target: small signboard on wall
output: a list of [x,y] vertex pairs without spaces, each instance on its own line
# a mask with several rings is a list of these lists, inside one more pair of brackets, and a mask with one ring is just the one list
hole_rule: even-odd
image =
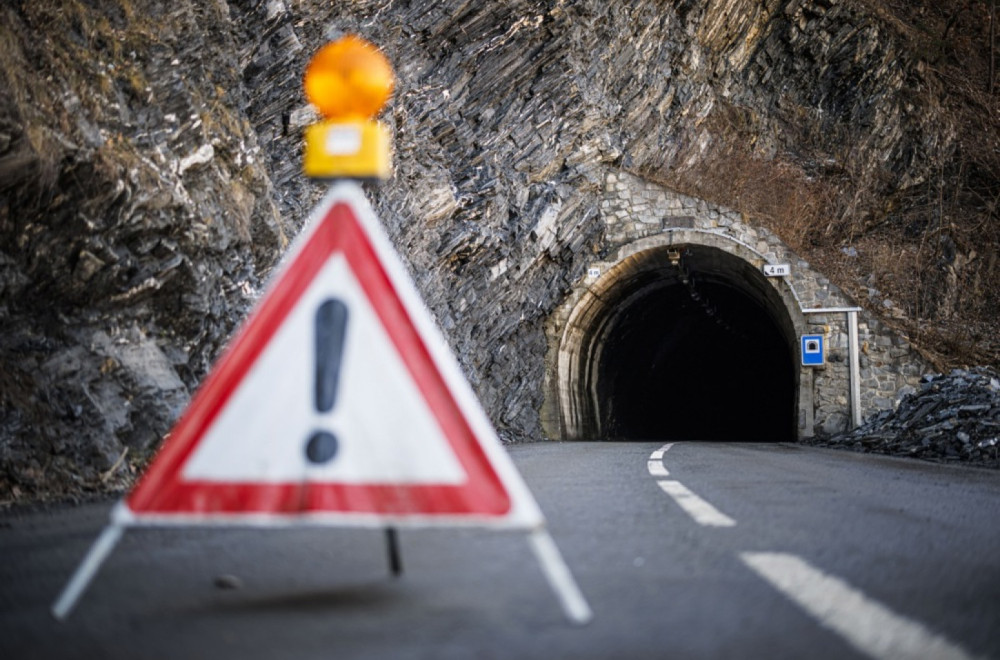
[[788,264],[765,264],[762,268],[764,275],[771,277],[788,277],[791,273],[791,266]]
[[803,335],[801,338],[801,354],[802,358],[801,362],[803,366],[820,366],[825,364],[825,358],[824,339],[823,335]]

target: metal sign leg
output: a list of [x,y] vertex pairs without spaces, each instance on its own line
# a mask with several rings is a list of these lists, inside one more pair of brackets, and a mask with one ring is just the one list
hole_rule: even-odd
[[398,534],[396,528],[390,527],[386,529],[386,544],[389,564],[391,573],[393,577],[397,577],[401,575],[403,570],[398,542]]
[[567,618],[575,625],[585,625],[592,619],[593,613],[575,581],[570,571],[553,540],[547,530],[543,528],[539,528],[529,533],[529,542],[550,585],[555,592]]
[[106,527],[91,547],[89,551],[52,607],[51,612],[57,620],[62,621],[67,617],[102,565],[112,551],[123,534],[124,528],[117,523]]

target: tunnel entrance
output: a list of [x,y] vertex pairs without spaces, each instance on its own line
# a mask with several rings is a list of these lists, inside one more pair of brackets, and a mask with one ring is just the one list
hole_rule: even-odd
[[559,354],[564,437],[575,439],[620,440],[667,440],[794,441],[798,426],[798,394],[797,334],[785,303],[775,286],[747,261],[716,247],[691,244],[650,249],[631,256],[606,274],[591,299],[582,300]]
[[790,440],[794,415],[794,384],[788,345],[777,327],[762,308],[739,291],[727,285],[707,281],[691,286],[675,284],[649,289],[634,299],[609,330],[598,363],[597,391],[603,432],[610,439]]

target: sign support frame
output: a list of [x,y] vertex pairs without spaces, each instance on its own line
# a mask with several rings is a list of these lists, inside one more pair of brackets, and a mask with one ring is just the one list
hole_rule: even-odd
[[849,362],[849,392],[851,407],[851,416],[852,428],[859,428],[862,424],[862,416],[860,390],[860,364],[858,330],[858,315],[863,309],[859,307],[832,307],[828,308],[818,308],[802,309],[803,314],[845,314],[847,319],[849,340],[848,344]]

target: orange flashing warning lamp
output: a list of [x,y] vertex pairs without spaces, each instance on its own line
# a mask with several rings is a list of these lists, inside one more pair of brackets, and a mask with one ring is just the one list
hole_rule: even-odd
[[326,119],[307,128],[305,134],[304,173],[315,178],[388,178],[390,174],[389,143],[385,127],[372,118],[381,111],[393,91],[394,78],[391,66],[383,54],[372,44],[356,36],[348,35],[328,44],[319,50],[308,65],[304,75],[304,89],[308,99]]

